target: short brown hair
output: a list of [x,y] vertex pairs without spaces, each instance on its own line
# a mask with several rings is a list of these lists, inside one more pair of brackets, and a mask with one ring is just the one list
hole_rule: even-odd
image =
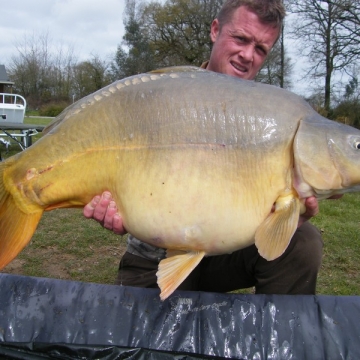
[[220,28],[226,23],[230,21],[235,10],[241,6],[245,6],[256,14],[262,22],[267,23],[274,24],[274,27],[281,29],[282,23],[286,13],[282,0],[226,0],[224,3],[217,16],[219,22]]

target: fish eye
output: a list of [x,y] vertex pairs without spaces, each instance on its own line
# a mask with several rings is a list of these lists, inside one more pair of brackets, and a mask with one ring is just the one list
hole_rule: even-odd
[[355,149],[360,150],[360,140],[356,141],[354,141],[354,145]]

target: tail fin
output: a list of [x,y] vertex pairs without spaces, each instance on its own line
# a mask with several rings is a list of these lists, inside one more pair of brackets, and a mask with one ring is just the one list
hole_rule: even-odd
[[6,162],[1,162],[0,165],[0,270],[4,267],[17,256],[20,251],[25,247],[30,240],[40,220],[43,211],[39,209],[39,212],[31,214],[26,214],[18,208],[13,197],[6,189],[4,183],[4,171],[7,164]]

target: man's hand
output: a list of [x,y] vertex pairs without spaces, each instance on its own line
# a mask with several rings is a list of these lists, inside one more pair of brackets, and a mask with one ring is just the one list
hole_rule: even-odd
[[100,196],[96,196],[84,207],[83,211],[83,215],[87,218],[92,218],[99,222],[104,227],[112,231],[116,234],[123,235],[127,232],[123,226],[122,218],[117,211],[118,211],[116,204],[112,199],[111,192],[106,191]]
[[[313,196],[306,198],[305,205],[306,209],[305,213],[301,214],[299,220],[298,227],[300,227],[303,223],[307,221],[312,217],[316,216],[319,212],[319,208],[317,199]],[[329,198],[330,199],[338,199],[342,197],[344,195],[335,195]]]
[[305,203],[306,210],[305,213],[301,214],[299,220],[298,227],[300,227],[303,223],[307,221],[312,217],[316,216],[318,214],[319,210],[318,202],[316,198],[314,196],[310,196],[312,197],[306,198]]

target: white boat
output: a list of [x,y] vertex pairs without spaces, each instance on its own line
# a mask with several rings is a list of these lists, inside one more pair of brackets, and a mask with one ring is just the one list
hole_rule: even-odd
[[0,121],[4,122],[15,123],[23,123],[25,115],[26,107],[26,101],[24,97],[20,95],[7,93],[0,93]]
[[10,143],[4,137],[12,138],[21,148],[23,150],[32,144],[32,140],[31,137],[35,135],[45,127],[41,125],[24,124],[24,120],[26,109],[26,101],[24,97],[18,94],[0,93],[0,140],[2,136],[2,143],[8,147]]

